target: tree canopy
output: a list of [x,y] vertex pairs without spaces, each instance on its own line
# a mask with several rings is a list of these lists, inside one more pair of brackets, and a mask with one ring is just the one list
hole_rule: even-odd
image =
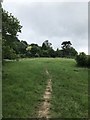
[[61,46],[62,44],[63,57],[73,57],[77,55],[77,51],[72,47],[70,46],[72,45],[70,41],[66,41],[62,42]]
[[19,44],[20,46],[20,40],[19,42],[17,35],[18,37],[17,33],[20,32],[21,32],[22,25],[21,27],[20,23],[17,18],[15,18],[12,14],[7,12],[2,8],[2,41],[3,45],[2,43],[3,54],[3,58],[7,58],[12,59],[16,58],[16,54],[18,49]]
[[3,8],[2,10],[2,33],[4,38],[8,36],[9,35],[13,37],[16,37],[18,32],[21,32],[22,25],[21,27],[20,23],[17,18],[16,18],[11,14],[13,13],[10,13],[6,12]]

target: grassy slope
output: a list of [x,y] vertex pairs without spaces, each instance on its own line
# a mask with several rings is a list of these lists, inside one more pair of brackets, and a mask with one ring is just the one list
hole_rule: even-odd
[[51,107],[52,117],[70,118],[76,118],[87,117],[88,115],[88,70],[85,68],[78,68],[75,66],[76,64],[74,60],[64,59],[58,60],[60,59],[56,59],[49,63],[48,68],[49,71],[52,76],[52,85],[53,89],[52,98],[52,105]]
[[37,109],[38,104],[42,101],[40,101],[45,89],[46,84],[46,80],[47,80],[44,68],[44,66],[41,62],[34,60],[23,60],[19,62],[14,62],[6,63],[3,69],[4,70],[3,77],[3,113],[4,117],[35,117],[35,108],[37,111],[38,107]]
[[78,68],[75,66],[75,62],[74,60],[66,59],[27,59],[17,62],[7,62],[3,68],[4,71],[3,76],[3,113],[4,117],[37,117],[37,113],[35,116],[35,111],[38,111],[37,105],[41,102],[41,98],[44,92],[47,80],[47,77],[45,71],[47,68],[52,78],[52,84],[53,90],[52,94],[51,107],[51,116],[54,117],[60,117],[64,118],[73,117],[86,117],[87,115],[88,103],[87,99],[88,83],[88,74],[87,69],[83,68]]

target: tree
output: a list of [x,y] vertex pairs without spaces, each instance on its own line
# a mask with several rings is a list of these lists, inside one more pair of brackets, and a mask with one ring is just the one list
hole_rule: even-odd
[[[42,57],[51,57],[52,56],[51,53],[52,51],[53,52],[53,50],[51,46],[52,44],[48,41],[50,40],[45,40],[42,44],[41,50],[42,52],[41,51],[42,55],[41,53]],[[52,54],[53,54],[53,53],[52,53]]]
[[27,45],[22,41],[21,42],[19,41],[15,41],[14,43],[13,41],[13,46],[12,46],[16,53],[19,54],[25,54],[26,52]]
[[58,57],[63,57],[63,51],[58,49],[57,47],[57,50],[55,52],[55,56]]
[[21,40],[21,41],[24,45],[28,46],[28,43],[25,41]]
[[45,40],[42,45],[42,49],[44,50],[48,50],[50,48],[52,44],[47,40]]
[[70,41],[64,41],[63,43],[62,41],[62,45],[61,43],[63,52],[63,57],[68,57],[70,55],[69,50],[69,49],[71,46],[72,45]]
[[2,46],[3,50],[2,53],[2,57],[5,59],[15,59],[16,58],[16,54],[14,50],[11,48],[9,47],[11,46],[7,46],[3,45],[3,42],[2,43],[3,48]]
[[70,41],[66,41],[62,42],[61,46],[62,44],[63,57],[75,57],[77,55],[77,51],[72,47],[70,46],[72,45]]
[[40,46],[39,46],[36,44],[33,43],[26,48],[27,52],[31,53],[29,55],[32,57],[39,57],[41,53],[41,49]]
[[90,69],[90,55],[86,56],[88,57],[88,61],[87,65]]
[[32,46],[31,51],[32,56],[35,57],[36,52],[38,54],[40,49],[38,49],[40,48],[36,46]]
[[17,18],[16,18],[10,13],[9,15],[9,13],[2,9],[2,34],[4,38],[7,38],[8,35],[11,35],[11,37],[16,37],[18,32],[21,32],[22,25],[21,27],[20,23]]
[[[2,7],[2,40],[3,44],[2,48],[3,50],[3,58],[7,58],[5,56],[7,55],[5,55],[7,51],[6,52],[7,48],[6,50],[5,47],[11,49],[11,53],[12,51],[14,55],[14,52],[16,55],[16,52],[13,48],[14,44],[15,46],[14,42],[17,41],[18,38],[16,37],[18,36],[17,33],[20,32],[21,32],[22,25],[21,27],[20,23],[17,18],[15,18],[10,12],[10,14],[4,10],[3,9]],[[8,55],[9,53],[10,49],[9,51],[8,49]],[[12,59],[12,56],[11,57]]]
[[51,57],[55,58],[56,57],[55,52],[53,49],[54,48],[50,48],[48,51],[49,57]]
[[50,57],[48,51],[49,50],[42,50],[42,54],[41,57]]
[[70,57],[76,57],[76,56],[78,53],[72,46],[70,49]]

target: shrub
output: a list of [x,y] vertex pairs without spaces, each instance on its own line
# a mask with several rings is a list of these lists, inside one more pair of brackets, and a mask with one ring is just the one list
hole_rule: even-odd
[[5,46],[4,48],[3,46],[2,56],[3,54],[3,59],[16,59],[17,57],[16,53],[15,52],[12,48],[9,47],[11,46]]
[[86,56],[88,57],[88,61],[87,65],[90,69],[90,55]]
[[87,55],[83,52],[80,53],[80,54],[76,56],[76,61],[78,66],[86,67],[88,64],[88,59]]
[[38,53],[37,54],[36,52],[35,57],[40,57]]

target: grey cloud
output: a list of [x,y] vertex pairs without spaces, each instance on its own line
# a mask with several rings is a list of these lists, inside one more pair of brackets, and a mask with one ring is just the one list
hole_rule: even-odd
[[[63,36],[67,35],[70,36],[73,34],[80,36],[82,36],[82,34],[86,34],[87,30],[87,23],[86,25],[87,19],[87,5],[86,7],[83,2],[83,5],[81,2],[81,6],[77,4],[71,3],[73,4],[68,5],[68,4],[63,5],[55,4],[35,4],[35,2],[32,6],[34,7],[27,6],[29,7],[26,6],[26,8],[20,10],[20,13],[23,21],[26,21],[25,26],[26,26],[34,30],[39,34],[53,37],[51,36]],[[25,16],[27,17],[23,17],[23,13]],[[22,15],[21,13],[22,10]]]

